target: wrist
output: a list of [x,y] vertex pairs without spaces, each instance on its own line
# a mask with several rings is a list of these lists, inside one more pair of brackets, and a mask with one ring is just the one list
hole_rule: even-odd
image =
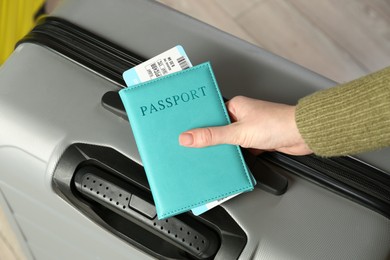
[[300,133],[299,128],[296,122],[296,114],[297,106],[287,106],[286,117],[283,121],[287,124],[284,126],[286,130],[285,138],[285,144],[282,148],[277,150],[291,154],[300,155],[309,154],[313,152],[308,146]]

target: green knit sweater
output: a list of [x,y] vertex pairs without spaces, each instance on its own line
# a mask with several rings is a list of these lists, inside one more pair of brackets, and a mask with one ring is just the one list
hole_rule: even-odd
[[296,122],[299,130],[306,143],[315,154],[326,157],[331,156],[349,155],[390,146],[390,67],[350,82],[332,88],[317,92],[301,99],[298,103],[296,113]]

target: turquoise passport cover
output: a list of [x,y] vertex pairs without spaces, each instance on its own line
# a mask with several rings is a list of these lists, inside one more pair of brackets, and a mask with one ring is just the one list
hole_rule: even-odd
[[166,218],[189,210],[200,205],[238,193],[253,190],[253,183],[240,150],[238,146],[228,145],[220,145],[204,148],[189,148],[180,146],[178,139],[180,133],[193,128],[212,126],[221,126],[231,123],[209,62],[194,67],[121,90],[119,93],[126,110],[147,176],[156,207],[157,214],[159,219]]

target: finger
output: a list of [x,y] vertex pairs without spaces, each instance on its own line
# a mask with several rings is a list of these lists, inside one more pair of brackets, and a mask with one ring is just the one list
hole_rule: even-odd
[[239,116],[238,115],[239,109],[246,103],[250,100],[249,98],[242,96],[235,96],[230,100],[225,103],[227,110],[232,121],[234,122],[238,121]]
[[224,103],[229,116],[232,122],[235,122],[236,120],[236,118],[234,114],[231,110],[231,108],[230,101],[232,100],[229,100]]
[[234,124],[230,124],[230,125],[218,127],[213,127],[199,128],[190,130],[183,133],[179,136],[179,143],[184,146],[193,147],[199,147],[197,148],[208,146],[220,144],[236,144],[236,133]]

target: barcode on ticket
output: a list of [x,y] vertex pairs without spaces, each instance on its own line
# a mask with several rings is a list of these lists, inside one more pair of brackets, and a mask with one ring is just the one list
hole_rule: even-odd
[[187,69],[193,66],[192,65],[182,46],[178,45],[154,57],[145,62],[134,67],[128,70],[123,73],[123,77],[125,81],[127,86],[131,86],[136,84],[157,78],[172,73]]
[[182,56],[178,58],[177,61],[179,63],[181,70],[185,70],[185,69],[189,68],[188,62],[187,61],[185,57],[183,56]]

